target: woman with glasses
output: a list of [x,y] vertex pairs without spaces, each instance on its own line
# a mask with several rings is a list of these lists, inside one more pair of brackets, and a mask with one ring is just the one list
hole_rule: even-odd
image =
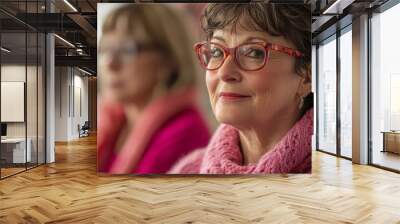
[[208,128],[196,106],[195,98],[195,91],[196,59],[191,50],[193,43],[185,23],[188,19],[177,9],[165,5],[145,4],[130,4],[117,9],[108,16],[103,25],[103,35],[100,41],[98,57],[99,62],[101,91],[101,101],[99,110],[98,145],[98,172],[118,174],[137,173],[135,174],[166,173],[179,158],[197,148],[206,146],[210,136]]
[[307,5],[295,5],[252,3],[248,4],[210,4],[205,8],[202,25],[207,37],[206,41],[196,44],[194,48],[201,66],[205,69],[205,78],[214,115],[221,124],[214,134],[207,147],[193,152],[181,159],[168,173],[189,174],[248,174],[271,173],[307,173],[311,171],[311,138],[313,130],[313,96],[311,92],[311,13]]

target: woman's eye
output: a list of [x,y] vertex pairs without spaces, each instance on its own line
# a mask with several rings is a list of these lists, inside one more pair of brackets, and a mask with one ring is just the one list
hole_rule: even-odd
[[263,50],[259,49],[249,48],[250,49],[246,49],[244,54],[245,56],[257,59],[263,59],[265,56],[265,52]]
[[137,53],[137,49],[135,47],[131,46],[128,46],[121,48],[121,52],[124,54],[129,55],[135,55]]
[[210,51],[212,57],[217,58],[223,56],[223,51],[222,53],[221,49],[217,48],[213,47],[215,48],[211,48]]

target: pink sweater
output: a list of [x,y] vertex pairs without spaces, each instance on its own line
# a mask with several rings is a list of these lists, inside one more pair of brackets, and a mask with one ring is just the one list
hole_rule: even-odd
[[136,168],[131,172],[139,174],[165,174],[172,166],[176,161],[184,155],[189,153],[195,149],[206,146],[209,141],[210,133],[206,124],[199,112],[193,108],[189,108],[173,117],[158,130],[154,134],[148,146]]
[[104,102],[100,104],[99,114],[97,146],[97,163],[98,171],[113,174],[128,174],[132,173],[141,174],[159,174],[166,173],[178,159],[196,149],[200,147],[205,147],[209,141],[210,135],[207,125],[200,113],[194,105],[195,90],[191,89],[184,89],[172,92],[155,100],[146,107],[118,153],[116,152],[115,147],[120,131],[126,120],[126,115],[122,106],[111,102]]
[[227,125],[221,125],[216,131],[209,144],[206,148],[196,150],[179,161],[168,173],[173,174],[245,174],[278,173],[311,173],[311,138],[313,131],[313,109],[310,109],[288,132],[272,149],[262,156],[256,164],[242,165],[242,156],[240,148],[240,143],[238,130],[231,126]]

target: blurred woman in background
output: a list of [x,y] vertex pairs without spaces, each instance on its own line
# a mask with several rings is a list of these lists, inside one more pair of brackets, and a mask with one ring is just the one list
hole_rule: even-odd
[[311,140],[313,129],[313,96],[311,89],[311,13],[308,5],[252,3],[246,4],[209,4],[205,10],[203,20],[203,27],[208,39],[194,46],[200,63],[206,71],[205,76],[210,101],[215,117],[221,124],[214,134],[207,147],[195,151],[178,162],[169,173],[188,174],[248,174],[271,173],[309,173],[311,169]]
[[106,19],[103,25],[103,34],[99,46],[99,62],[101,90],[101,101],[99,110],[98,147],[98,172],[125,174],[130,173],[144,174],[149,173],[166,173],[179,158],[197,148],[206,146],[210,135],[206,124],[196,106],[195,82],[197,73],[195,58],[192,53],[192,38],[185,22],[187,18],[178,10],[167,5],[145,4],[129,4],[115,10]]

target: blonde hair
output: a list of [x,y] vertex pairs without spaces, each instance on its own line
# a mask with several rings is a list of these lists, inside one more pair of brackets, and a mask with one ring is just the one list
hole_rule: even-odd
[[145,31],[146,41],[153,45],[158,47],[176,66],[176,71],[173,72],[165,84],[170,90],[181,87],[194,86],[196,82],[196,77],[199,73],[195,57],[192,48],[194,40],[189,31],[187,21],[186,15],[176,8],[167,5],[145,4],[127,4],[113,11],[106,19],[102,27],[103,35],[115,31],[120,20],[124,20],[125,24],[126,33],[134,38],[136,37],[135,30],[142,29]]

